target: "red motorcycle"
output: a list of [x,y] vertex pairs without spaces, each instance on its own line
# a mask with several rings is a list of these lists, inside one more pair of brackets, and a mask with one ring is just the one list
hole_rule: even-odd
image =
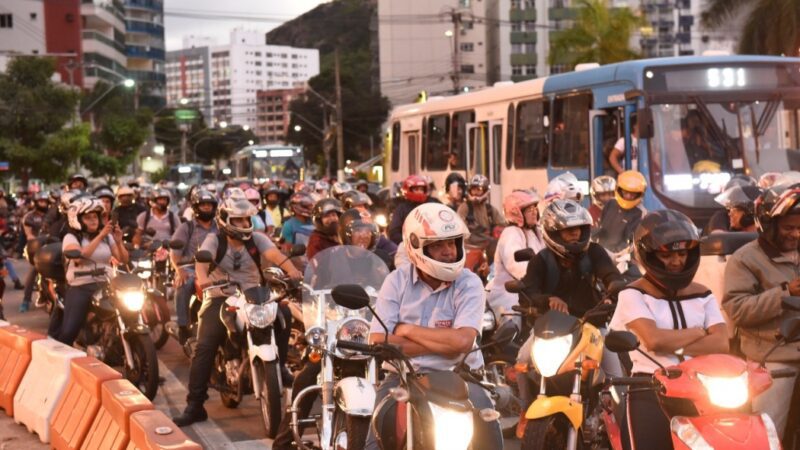
[[[675,449],[781,449],[781,441],[772,420],[767,414],[752,411],[752,399],[769,388],[774,378],[795,376],[794,370],[766,370],[764,363],[748,362],[735,356],[724,354],[715,354],[695,357],[674,366],[662,367],[654,373],[652,377],[623,377],[610,380],[612,386],[627,386],[633,389],[654,389],[658,394],[661,407],[670,420],[672,441]],[[615,406],[610,391],[602,395],[602,417],[611,447],[616,450],[622,449],[620,429],[614,413]],[[606,348],[616,352],[640,351],[636,337],[629,332],[614,332],[605,339]],[[789,318],[782,324],[779,341],[775,347],[800,340],[800,318]]]

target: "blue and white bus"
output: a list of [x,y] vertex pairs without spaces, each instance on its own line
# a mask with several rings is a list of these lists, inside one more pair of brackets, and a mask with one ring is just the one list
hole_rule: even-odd
[[[755,56],[704,56],[638,60],[603,66],[516,83],[502,83],[480,91],[396,107],[390,116],[385,173],[390,184],[414,173],[430,175],[440,189],[449,172],[460,171],[467,179],[478,172],[487,176],[492,184],[491,203],[500,207],[503,196],[515,189],[535,187],[543,194],[549,178],[569,170],[581,180],[586,193],[591,179],[605,173],[614,174],[607,162],[607,152],[621,138],[625,143],[624,167],[640,169],[650,185],[643,204],[649,210],[667,207],[682,211],[702,224],[719,206],[712,200],[733,174],[742,173],[757,177],[765,173],[800,169],[800,58]],[[633,129],[638,121],[638,145]]]
[[276,178],[290,180],[302,179],[304,168],[304,155],[301,147],[280,145],[253,145],[246,147],[234,154],[230,161],[233,179],[240,181],[262,183],[268,180]]

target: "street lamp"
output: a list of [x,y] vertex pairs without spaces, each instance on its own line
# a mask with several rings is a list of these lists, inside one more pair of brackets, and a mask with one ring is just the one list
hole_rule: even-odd
[[254,140],[248,140],[248,145],[252,145],[250,146],[254,145]]
[[301,132],[302,130],[302,126],[298,124],[294,126],[294,131],[297,132]]
[[132,79],[124,79],[123,81],[112,86],[108,89],[81,112],[81,116],[82,115],[87,113],[116,88],[119,86],[123,86],[129,89],[135,87],[135,81]]
[[188,99],[184,97],[185,98],[181,98],[179,101],[180,104],[185,106],[186,105],[190,102],[189,101]]
[[250,129],[250,126],[246,124],[242,126],[242,130],[247,131],[251,130]]
[[219,123],[219,127],[225,129],[223,128],[227,128],[228,124],[226,121],[220,121]]

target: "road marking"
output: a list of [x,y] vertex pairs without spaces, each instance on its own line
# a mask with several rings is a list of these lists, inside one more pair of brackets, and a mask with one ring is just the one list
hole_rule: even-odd
[[[186,401],[187,390],[174,374],[163,362],[159,360],[159,374],[164,377],[165,382],[159,389],[159,393],[156,397],[154,404],[157,408],[163,411],[168,411],[173,410],[182,411]],[[238,448],[212,419],[190,425],[192,429],[202,440],[203,447],[208,448],[227,448],[229,449]]]

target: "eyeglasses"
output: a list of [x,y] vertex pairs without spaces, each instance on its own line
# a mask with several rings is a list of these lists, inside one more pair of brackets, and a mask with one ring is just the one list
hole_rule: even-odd
[[241,253],[234,253],[233,258],[233,271],[237,271],[240,270],[241,266]]

